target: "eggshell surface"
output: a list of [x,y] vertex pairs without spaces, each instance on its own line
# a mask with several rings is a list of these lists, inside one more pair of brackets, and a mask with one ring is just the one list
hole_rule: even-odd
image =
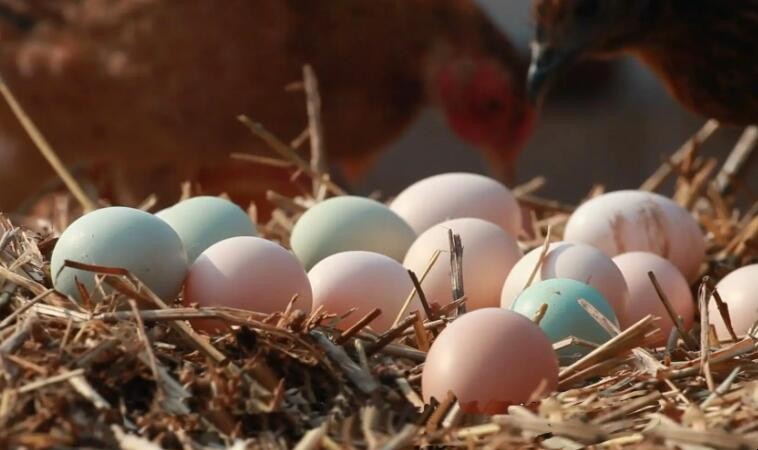
[[517,313],[499,308],[485,308],[465,314],[448,325],[435,340],[428,352],[422,375],[422,391],[424,399],[427,403],[433,398],[442,401],[447,397],[448,391],[452,391],[464,411],[471,413],[495,414],[504,413],[509,405],[524,403],[530,400],[544,381],[544,390],[539,394],[548,394],[556,388],[558,376],[558,362],[548,338],[533,322]]
[[478,218],[460,218],[441,223],[422,233],[409,250],[404,261],[404,265],[421,277],[436,250],[443,251],[421,284],[423,291],[429,300],[444,305],[452,302],[452,289],[448,229],[460,235],[463,248],[463,284],[467,310],[499,306],[502,286],[511,269],[522,255],[516,240],[497,225]]
[[[544,303],[548,306],[539,326],[554,344],[572,336],[600,345],[612,337],[580,304],[578,300],[583,299],[589,303],[610,321],[618,326],[618,321],[612,308],[599,291],[591,286],[572,279],[558,278],[541,281],[532,285],[521,293],[512,304],[511,309],[531,319]],[[589,353],[593,348],[575,344],[558,350],[558,356],[562,361],[571,362]]]
[[609,193],[593,198],[582,205],[573,213],[565,229],[564,240],[574,242],[582,242],[599,248],[612,257],[626,252],[642,251],[657,254],[671,261],[691,282],[696,279],[705,255],[705,243],[703,234],[699,226],[690,213],[670,199],[655,193],[629,190],[623,190]]
[[[624,322],[622,318],[625,311],[628,295],[628,290],[622,274],[611,258],[597,248],[582,243],[554,242],[549,244],[547,252],[543,261],[532,280],[532,284],[548,279],[561,278],[573,279],[594,287],[610,304],[620,322]],[[501,294],[501,307],[508,308],[524,289],[537,265],[544,250],[544,246],[539,246],[531,251],[517,262],[506,279]]]
[[390,204],[390,208],[407,221],[417,234],[420,234],[438,223],[455,218],[472,217],[489,221],[501,227],[513,236],[518,237],[522,228],[521,211],[515,198],[509,189],[501,183],[491,178],[471,173],[446,173],[423,179],[413,184],[400,193]]
[[682,318],[685,329],[689,330],[693,323],[695,309],[693,297],[686,279],[672,263],[657,255],[644,252],[631,252],[613,258],[626,280],[630,295],[625,316],[626,323],[621,324],[625,328],[635,323],[649,314],[653,314],[661,319],[657,324],[661,330],[657,341],[659,345],[665,344],[674,325],[664,305],[660,299],[649,277],[648,272],[652,271],[666,296],[674,309]]
[[[308,274],[313,291],[314,309],[323,306],[326,312],[342,315],[347,313],[352,308],[358,309],[336,325],[341,329],[348,328],[377,307],[382,311],[381,315],[372,321],[369,326],[380,333],[391,327],[403,304],[413,289],[413,284],[405,268],[399,263],[391,258],[377,253],[361,251],[350,251],[335,254],[323,259],[312,268]],[[415,295],[406,311],[406,315],[418,309],[424,318],[419,298]]]
[[285,310],[292,298],[297,295],[296,308],[307,312],[311,311],[312,291],[305,271],[297,259],[281,245],[258,237],[243,236],[225,239],[213,245],[203,252],[190,267],[186,283],[184,299],[185,304],[197,303],[201,306],[223,306],[265,313],[272,313]]
[[[751,327],[758,319],[758,264],[752,264],[738,269],[730,273],[719,282],[716,287],[721,298],[728,306],[730,320],[734,331],[738,337],[746,335]],[[719,339],[726,340],[731,338],[724,321],[718,310],[716,300],[711,297],[709,305],[709,322],[715,326]]]
[[109,207],[93,211],[77,219],[62,233],[54,249],[51,260],[51,274],[55,290],[81,301],[76,279],[92,294],[95,287],[95,273],[63,266],[66,260],[93,265],[126,269],[132,273],[157,295],[165,300],[173,299],[179,292],[187,270],[187,256],[180,239],[171,227],[150,213],[128,207]]
[[188,255],[190,264],[205,250],[212,245],[227,238],[239,236],[257,236],[256,228],[248,215],[238,205],[219,197],[201,196],[185,200],[156,214],[160,218],[170,225],[177,233],[182,240]]
[[405,221],[383,204],[367,198],[352,196],[342,196],[328,199],[312,207],[302,215],[293,228],[290,242],[294,252],[308,270],[320,261],[330,255],[347,251],[369,251],[383,254],[400,262],[417,235]]

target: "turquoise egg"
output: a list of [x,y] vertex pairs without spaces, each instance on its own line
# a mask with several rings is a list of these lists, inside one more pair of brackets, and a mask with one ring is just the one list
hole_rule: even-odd
[[204,196],[199,196],[182,201],[171,207],[156,213],[158,217],[170,225],[176,232],[184,243],[190,265],[204,251],[214,244],[228,238],[242,236],[257,236],[256,227],[248,215],[237,205],[220,197]]
[[95,275],[91,272],[72,268],[65,265],[66,260],[92,265],[125,269],[131,272],[164,301],[177,297],[186,274],[188,265],[186,253],[180,238],[170,226],[152,214],[136,209],[124,207],[109,207],[96,210],[77,219],[62,233],[53,251],[51,259],[51,274],[54,287],[58,291],[80,301],[80,296],[76,281],[82,284],[89,293],[94,293]]
[[290,242],[293,251],[307,270],[326,257],[337,253],[349,251],[368,251],[382,254],[402,263],[405,254],[416,237],[415,232],[406,222],[384,204],[367,198],[354,196],[341,196],[328,199],[312,207],[299,218],[292,231]]
[[[606,299],[593,287],[575,280],[559,278],[541,281],[524,290],[515,300],[510,309],[528,317],[532,318],[543,304],[547,304],[547,310],[540,323],[540,326],[554,344],[571,336],[600,345],[612,338],[607,331],[599,325],[579,303],[578,299],[584,299],[618,327],[618,320],[612,308]],[[586,346],[576,344],[557,351],[562,363],[569,363],[589,353],[592,349]]]

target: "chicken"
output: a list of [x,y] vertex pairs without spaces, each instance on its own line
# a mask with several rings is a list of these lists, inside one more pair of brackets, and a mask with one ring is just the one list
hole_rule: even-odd
[[758,123],[758,0],[725,1],[721,0],[534,0],[537,27],[528,82],[529,96],[538,101],[556,78],[580,59],[586,57],[608,57],[625,53],[636,56],[650,67],[664,82],[671,94],[688,109],[703,116],[716,119],[726,124],[743,125]]
[[[235,152],[272,153],[234,118],[245,113],[285,141],[296,138],[308,124],[303,93],[285,92],[285,86],[301,79],[303,64],[311,64],[319,81],[325,142],[329,161],[341,167],[351,181],[357,179],[388,144],[401,134],[425,105],[439,106],[453,131],[485,155],[501,177],[511,173],[517,155],[533,128],[533,112],[526,99],[526,62],[472,0],[331,0],[327,2],[288,0],[61,0],[0,0],[0,74],[64,161],[91,179],[104,179],[113,192],[103,191],[117,202],[134,201],[156,191],[162,203],[177,199],[181,180],[196,180],[210,193],[226,192],[237,201],[259,200],[266,189],[293,191],[287,171],[231,160],[228,155]],[[12,208],[51,173],[7,108],[1,107],[0,118],[0,209]]]

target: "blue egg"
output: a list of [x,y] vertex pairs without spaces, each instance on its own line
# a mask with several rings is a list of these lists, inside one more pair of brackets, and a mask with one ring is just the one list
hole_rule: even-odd
[[297,221],[292,231],[290,241],[292,250],[308,271],[319,262],[329,256],[346,251],[366,251],[382,254],[402,263],[409,248],[416,238],[416,233],[403,219],[383,203],[367,198],[352,196],[338,196],[326,200],[315,205],[306,211]]
[[[609,340],[611,336],[589,314],[579,303],[578,299],[583,299],[589,303],[612,322],[618,326],[618,320],[612,308],[606,299],[593,287],[575,280],[558,278],[541,281],[524,290],[515,300],[510,309],[531,318],[543,304],[547,304],[547,310],[539,325],[554,344],[572,336],[599,345]],[[562,363],[570,363],[589,353],[593,349],[586,346],[575,344],[558,351],[558,356]]]
[[230,201],[219,197],[207,196],[199,196],[182,201],[171,207],[154,214],[171,226],[180,237],[186,249],[189,263],[193,263],[201,253],[214,244],[229,238],[243,236],[257,236],[257,228],[245,211]]
[[[179,236],[168,224],[151,214],[137,209],[122,207],[107,207],[85,214],[69,225],[61,235],[52,253],[50,268],[54,289],[77,300],[81,300],[78,284],[82,284],[90,294],[94,294],[97,285],[94,273],[69,267],[65,261],[77,262],[92,265],[127,269],[163,300],[173,300],[180,291],[187,272],[188,263],[185,249]],[[103,285],[105,292],[112,292],[108,285]]]

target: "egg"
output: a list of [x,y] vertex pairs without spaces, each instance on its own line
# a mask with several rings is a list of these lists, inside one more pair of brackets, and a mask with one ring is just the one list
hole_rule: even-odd
[[257,237],[241,236],[226,239],[214,244],[200,254],[190,267],[186,282],[183,301],[187,305],[196,303],[200,306],[223,306],[263,313],[273,313],[285,310],[292,299],[297,295],[296,308],[310,313],[312,301],[312,291],[306,272],[296,257],[279,244]]
[[[548,279],[559,278],[567,278],[582,282],[596,288],[610,304],[620,322],[625,322],[622,318],[625,311],[628,295],[628,290],[623,276],[618,268],[606,254],[596,248],[586,244],[563,242],[554,242],[549,244],[547,253],[539,269],[532,280],[532,284]],[[503,286],[500,301],[501,307],[508,308],[524,289],[532,273],[538,264],[545,247],[540,245],[518,261],[509,274]]]
[[411,246],[404,260],[404,265],[421,277],[436,250],[443,251],[421,284],[424,294],[432,301],[443,305],[452,302],[452,289],[448,229],[460,235],[463,248],[463,285],[468,310],[499,306],[501,288],[511,269],[522,255],[521,251],[516,240],[497,225],[478,218],[459,218],[443,222],[422,233]]
[[519,236],[522,229],[521,211],[515,198],[508,188],[498,181],[478,174],[468,173],[446,173],[423,179],[413,184],[401,192],[390,204],[390,208],[407,221],[418,235],[439,223],[451,219],[467,217],[479,218],[496,224],[514,236]]
[[[391,326],[414,287],[405,268],[392,258],[377,253],[362,251],[348,251],[329,256],[318,263],[309,271],[308,275],[313,291],[313,308],[323,307],[326,312],[343,315],[356,307],[356,311],[336,324],[339,329],[347,329],[377,307],[382,313],[370,323],[370,327],[379,332],[387,331]],[[417,296],[415,296],[406,311],[406,315],[416,310],[423,311]]]
[[705,245],[704,236],[698,224],[691,214],[670,199],[657,194],[643,191],[624,190],[609,193],[593,198],[582,205],[573,213],[566,226],[564,240],[589,244],[599,248],[612,257],[626,252],[643,251],[657,254],[671,261],[685,276],[689,281],[694,281],[698,276],[705,254]]
[[109,207],[93,211],[75,220],[60,236],[51,257],[51,275],[55,290],[79,300],[80,294],[76,284],[76,279],[92,294],[95,287],[95,273],[64,267],[65,260],[100,266],[122,268],[131,272],[159,297],[165,300],[171,300],[177,296],[187,271],[187,256],[180,238],[170,226],[150,213],[128,207]]
[[[752,264],[738,269],[730,273],[719,282],[716,287],[721,298],[728,306],[730,319],[736,336],[744,336],[758,320],[758,264]],[[723,319],[718,310],[716,300],[711,297],[709,305],[709,322],[714,325],[719,338],[723,340],[731,338]]]
[[644,252],[632,252],[617,256],[613,260],[619,268],[624,276],[629,290],[629,300],[624,318],[626,322],[621,324],[625,328],[635,323],[649,314],[660,317],[658,324],[661,332],[656,343],[660,345],[665,344],[674,325],[664,305],[660,299],[649,277],[648,272],[652,271],[662,290],[678,315],[682,317],[683,323],[687,331],[693,324],[695,307],[692,294],[686,279],[677,268],[669,261],[655,254]]
[[230,237],[243,236],[257,236],[256,228],[248,215],[238,205],[219,197],[201,196],[184,200],[173,206],[157,213],[156,216],[168,223],[177,233],[183,242],[188,255],[188,259],[191,264],[202,252],[215,243]]
[[328,199],[312,207],[301,216],[293,228],[290,241],[293,251],[308,270],[320,261],[330,255],[346,251],[369,251],[383,254],[400,262],[416,236],[412,228],[401,218],[384,204],[367,198],[352,196],[341,196]]
[[533,322],[514,312],[499,308],[485,308],[462,315],[451,323],[440,333],[427,354],[422,374],[422,394],[427,404],[434,398],[442,402],[450,391],[455,395],[462,409],[469,413],[492,414],[504,413],[509,405],[524,403],[542,394],[548,394],[557,387],[559,365],[549,339]]
[[[599,345],[609,340],[611,336],[581,305],[577,300],[582,299],[589,303],[611,322],[618,326],[618,321],[613,309],[600,292],[591,286],[572,279],[556,278],[538,282],[532,285],[521,293],[511,306],[511,310],[519,313],[531,319],[543,304],[547,305],[547,309],[539,325],[554,344],[572,336]],[[573,344],[558,351],[559,358],[565,362],[572,362],[590,352],[592,348],[578,344]]]

